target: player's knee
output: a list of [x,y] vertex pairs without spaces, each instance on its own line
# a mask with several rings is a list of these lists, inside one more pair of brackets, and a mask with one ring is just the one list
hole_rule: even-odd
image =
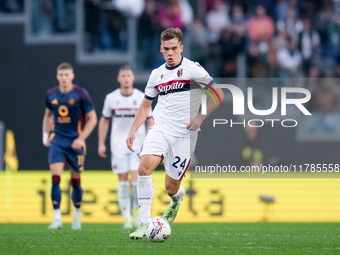
[[151,175],[151,174],[153,170],[154,169],[149,168],[151,167],[147,165],[149,164],[145,164],[141,162],[138,169],[138,175],[142,176]]
[[153,166],[152,161],[147,158],[142,158],[140,161],[140,163],[138,169],[138,175],[142,176],[146,176],[151,175],[154,169]]
[[129,176],[128,173],[121,173],[123,174],[118,174],[118,177],[119,181],[128,181],[129,180]]

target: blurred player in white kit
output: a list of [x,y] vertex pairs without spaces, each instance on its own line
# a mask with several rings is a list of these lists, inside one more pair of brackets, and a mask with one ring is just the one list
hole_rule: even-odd
[[[127,229],[140,224],[140,215],[138,206],[137,189],[137,171],[139,163],[139,153],[141,149],[143,141],[146,135],[147,131],[153,124],[152,111],[150,106],[148,115],[145,121],[145,125],[140,126],[136,133],[138,137],[133,145],[134,153],[126,148],[126,138],[135,116],[136,112],[144,97],[144,93],[132,86],[135,78],[132,69],[126,65],[120,68],[117,79],[121,87],[106,95],[102,112],[102,116],[99,122],[98,131],[98,155],[103,158],[106,158],[106,147],[105,142],[111,120],[112,121],[110,146],[111,148],[111,165],[113,173],[118,174],[118,189],[117,193],[120,210],[124,218],[124,228]],[[128,177],[130,172],[131,178]]]

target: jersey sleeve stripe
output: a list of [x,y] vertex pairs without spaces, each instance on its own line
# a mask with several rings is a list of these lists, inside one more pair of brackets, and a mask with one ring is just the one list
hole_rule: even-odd
[[207,84],[211,86],[212,85],[215,83],[214,79],[213,79]]
[[150,97],[146,95],[144,97],[149,100],[152,100],[156,97]]

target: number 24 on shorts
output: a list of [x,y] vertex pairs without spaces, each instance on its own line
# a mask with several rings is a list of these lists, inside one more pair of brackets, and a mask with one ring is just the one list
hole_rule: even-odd
[[175,168],[178,168],[177,164],[178,166],[179,162],[181,164],[179,165],[182,169],[183,171],[185,168],[187,159],[185,158],[181,163],[181,158],[179,156],[175,156],[175,162],[171,165]]

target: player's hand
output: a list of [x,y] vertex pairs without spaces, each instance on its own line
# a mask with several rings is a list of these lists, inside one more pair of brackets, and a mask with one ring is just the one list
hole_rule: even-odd
[[129,134],[126,141],[127,147],[130,151],[134,152],[134,148],[133,150],[132,146],[135,139],[135,135],[134,133],[132,134],[129,133]]
[[196,131],[201,125],[204,119],[202,115],[198,115],[192,119],[189,124],[187,124],[186,128],[191,131]]
[[74,150],[81,150],[83,146],[85,141],[82,138],[78,137],[78,138],[74,140],[71,146]]
[[103,143],[102,145],[99,145],[98,148],[98,155],[103,158],[106,158],[107,157],[106,152],[106,147]]
[[43,135],[42,140],[43,144],[45,147],[49,147],[51,144],[50,136],[49,132],[43,132]]
[[46,147],[50,147],[51,143],[50,139],[49,139],[44,143],[42,144]]

